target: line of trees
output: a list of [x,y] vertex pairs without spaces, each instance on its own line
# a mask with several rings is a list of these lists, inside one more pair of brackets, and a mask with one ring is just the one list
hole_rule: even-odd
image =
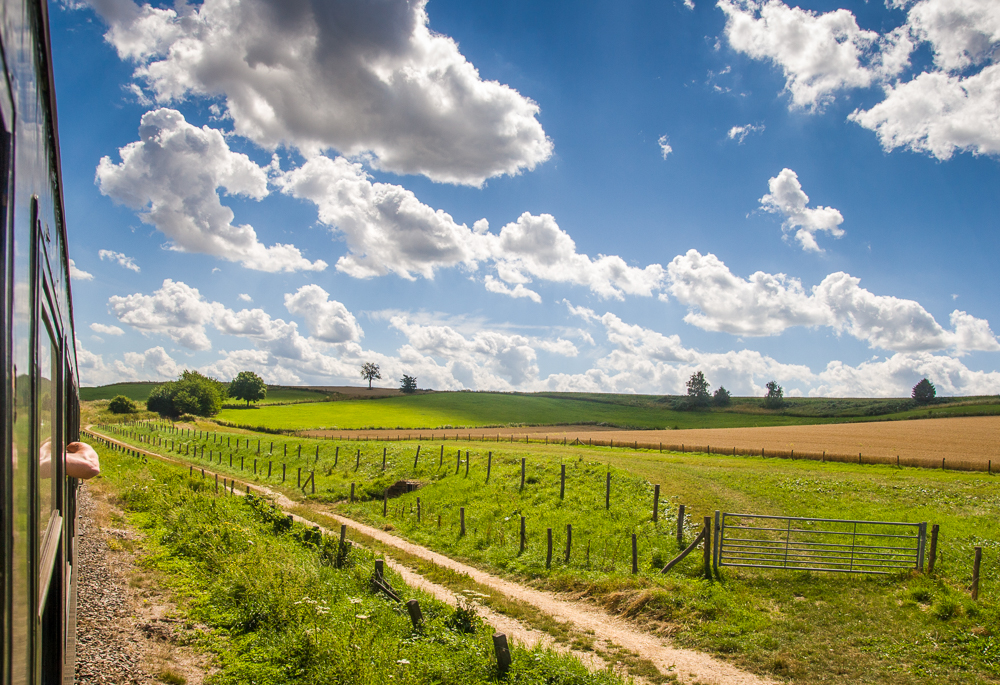
[[[695,371],[686,383],[687,391],[687,396],[673,402],[672,408],[682,410],[704,409],[711,406],[722,407],[730,406],[732,400],[731,393],[723,386],[719,386],[715,391],[711,392],[709,383],[702,371]],[[777,382],[773,380],[767,383],[768,392],[764,399],[764,407],[770,409],[778,409],[784,406],[783,389]]]

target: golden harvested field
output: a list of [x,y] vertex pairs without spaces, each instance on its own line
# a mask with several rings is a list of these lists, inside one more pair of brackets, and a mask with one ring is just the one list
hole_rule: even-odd
[[310,435],[365,437],[387,439],[450,439],[480,439],[523,440],[527,435],[533,440],[594,442],[606,445],[613,440],[616,444],[655,447],[662,443],[665,448],[683,446],[686,451],[731,452],[735,448],[741,453],[766,451],[768,456],[789,456],[793,451],[801,456],[827,454],[827,458],[854,459],[860,452],[866,461],[893,462],[898,455],[902,464],[940,466],[944,457],[949,468],[986,468],[987,462],[995,457],[1000,469],[1000,416],[935,419],[774,427],[630,431],[584,426],[563,426],[452,431],[309,431]]

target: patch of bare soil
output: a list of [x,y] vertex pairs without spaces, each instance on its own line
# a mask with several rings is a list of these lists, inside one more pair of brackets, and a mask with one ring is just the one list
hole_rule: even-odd
[[675,450],[721,453],[759,454],[763,448],[767,456],[798,456],[820,459],[824,452],[828,459],[855,460],[860,452],[865,463],[895,463],[897,455],[902,465],[941,467],[943,457],[948,468],[968,468],[983,470],[996,454],[995,446],[1000,438],[1000,416],[982,416],[854,423],[767,427],[663,430],[628,430],[591,426],[558,426],[481,429],[457,431],[310,431],[308,435],[350,439],[413,440],[478,440],[508,442],[529,439],[534,443],[541,441],[556,444],[579,442],[607,446],[612,440],[615,446]]
[[104,497],[99,488],[85,484],[79,492],[78,547],[78,607],[76,680],[80,684],[127,685],[150,685],[158,683],[201,685],[212,670],[208,657],[185,645],[188,629],[176,617],[176,609],[166,596],[156,576],[138,567],[135,561],[141,535],[126,524],[119,510]]

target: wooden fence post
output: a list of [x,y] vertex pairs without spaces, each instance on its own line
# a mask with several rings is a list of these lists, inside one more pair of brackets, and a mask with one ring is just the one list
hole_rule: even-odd
[[520,515],[520,540],[519,555],[523,553],[526,545],[526,534],[525,517]]
[[638,560],[637,541],[637,537],[634,533],[631,535],[632,557],[632,574],[638,574]]
[[461,506],[460,511],[460,535],[464,537],[466,533],[465,518],[465,508]]
[[315,453],[314,463],[318,463],[319,451],[319,446],[317,443]]
[[498,675],[502,678],[506,676],[511,664],[511,658],[506,636],[501,633],[493,635],[494,650],[497,661],[497,667]]
[[383,517],[387,516],[387,497],[388,489],[387,487],[384,491],[383,496]]
[[653,505],[652,520],[654,523],[658,522],[658,507],[660,496],[660,485],[656,484],[654,487],[654,500]]
[[421,521],[421,502],[419,497],[417,497],[416,499],[416,503],[417,523],[419,524]]
[[338,466],[339,456],[339,444],[335,449],[335,458],[334,467]]
[[460,471],[461,465],[461,452],[460,448],[457,452],[456,470],[455,474],[457,475]]
[[411,599],[406,604],[406,605],[414,630],[418,631],[422,629],[423,619],[420,607],[418,601],[415,599]]
[[565,464],[561,465],[560,490],[560,500],[564,499],[565,487],[565,477],[566,469]]
[[704,516],[704,543],[703,566],[704,573],[706,578],[711,578],[712,548],[712,518],[709,516]]
[[933,573],[936,560],[937,548],[937,544],[939,528],[939,524],[933,524],[931,532],[931,540],[928,564],[928,573]]
[[360,449],[357,450],[356,461],[356,465],[355,469],[356,471],[359,469],[360,465]]
[[677,527],[676,536],[678,545],[683,545],[683,530],[685,509],[685,505],[679,505],[677,520]]
[[552,528],[547,528],[547,548],[546,567],[547,569],[551,568],[551,564],[553,543],[552,532]]
[[272,474],[272,462],[273,461],[269,460],[268,465],[268,479],[270,479]]
[[971,591],[971,598],[978,601],[980,573],[980,568],[982,556],[982,546],[976,546],[973,570],[973,575]]
[[301,467],[297,467],[297,487],[301,488],[302,487],[301,476]]
[[310,472],[311,490],[311,494],[315,494],[316,485],[315,482],[315,474],[314,470]]
[[470,452],[468,449],[466,452],[466,458],[465,477],[469,477],[470,459]]
[[353,482],[351,483],[350,494],[350,502],[353,503],[355,499],[355,483]]
[[415,455],[414,464],[413,468],[416,469],[418,464],[420,449],[421,446],[418,444]]
[[606,475],[606,510],[610,510],[611,479],[612,477],[609,470]]
[[566,540],[565,559],[565,563],[568,564],[570,560],[572,537],[572,524],[567,524],[566,531]]
[[492,462],[492,453],[491,450],[488,454],[488,459],[486,481],[487,485],[490,479]]
[[526,459],[522,457],[521,462],[521,473],[520,486],[520,490],[523,490],[525,485],[525,471]]

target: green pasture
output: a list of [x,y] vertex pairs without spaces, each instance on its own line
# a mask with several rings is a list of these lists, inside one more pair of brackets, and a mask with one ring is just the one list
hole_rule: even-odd
[[[321,536],[302,524],[292,522],[261,498],[219,497],[203,479],[189,477],[187,469],[153,460],[145,461],[106,451],[97,488],[107,490],[124,509],[132,523],[145,530],[142,565],[157,572],[173,591],[181,613],[179,623],[202,627],[192,635],[197,646],[213,655],[213,673],[208,681],[216,685],[281,684],[381,685],[385,683],[460,685],[485,685],[498,680],[490,627],[483,624],[468,600],[458,610],[402,583],[399,576],[387,568],[385,578],[404,600],[419,599],[424,621],[416,630],[404,608],[371,588],[375,556],[357,547],[343,555],[334,536]],[[568,685],[616,685],[624,681],[610,672],[589,673],[579,661],[541,649],[528,650],[511,645],[512,666],[506,677],[512,683],[562,683]],[[162,682],[178,682],[176,675],[160,674]]]
[[[129,441],[212,470],[277,489],[319,510],[330,508],[472,564],[549,589],[578,593],[671,637],[677,643],[713,653],[755,672],[800,683],[971,683],[1000,682],[1000,563],[1000,498],[995,477],[979,473],[693,454],[662,454],[652,451],[472,442],[358,442],[309,440],[239,432],[185,433],[142,429],[134,434],[119,434]],[[719,579],[702,579],[698,552],[663,576],[657,570],[678,551],[674,521],[679,503],[687,506],[686,542],[694,537],[704,517],[716,511],[928,523],[941,525],[937,566],[933,575],[904,572],[888,576],[856,576],[830,573],[723,568]],[[985,549],[979,602],[968,597],[974,546]],[[383,516],[382,491],[404,477],[424,484],[419,490],[390,500]],[[630,535],[637,534],[640,572],[631,575]],[[660,521],[651,521],[653,484],[661,484]],[[519,554],[519,517],[526,517],[528,547]],[[546,531],[553,529],[553,565],[546,569]],[[574,526],[570,562],[565,562],[566,524]],[[612,476],[611,508],[605,509],[605,478]],[[566,498],[559,497],[561,467],[566,467]],[[459,509],[465,507],[466,535],[459,535]],[[526,459],[525,488],[520,487],[520,459]],[[295,485],[311,473],[314,479],[304,491]],[[492,451],[492,470],[487,484],[485,471]],[[352,482],[357,502],[348,501]]]
[[766,426],[827,422],[832,419],[791,417],[778,414],[753,415],[729,412],[700,412],[676,411],[660,406],[632,406],[624,404],[547,396],[497,393],[430,393],[418,395],[371,400],[349,400],[326,403],[241,409],[224,409],[216,418],[231,424],[247,427],[290,430],[323,429],[439,429],[529,425],[601,424],[642,429]]

